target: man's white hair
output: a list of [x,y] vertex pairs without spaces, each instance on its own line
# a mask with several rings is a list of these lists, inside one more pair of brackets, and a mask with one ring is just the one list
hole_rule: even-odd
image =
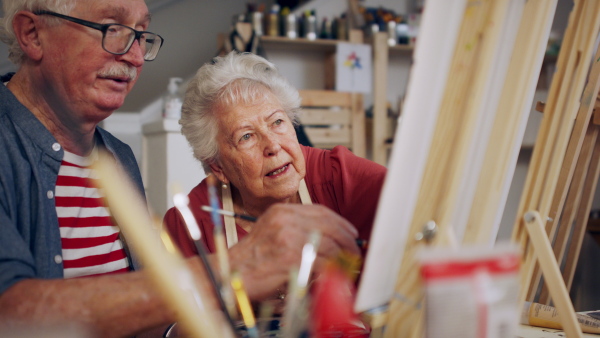
[[[0,40],[9,46],[9,60],[18,66],[26,57],[17,40],[13,30],[13,21],[16,13],[23,10],[27,11],[48,10],[63,14],[69,14],[75,6],[77,0],[3,0],[3,7],[4,17],[0,18]],[[56,18],[47,18],[50,20],[54,20]]]

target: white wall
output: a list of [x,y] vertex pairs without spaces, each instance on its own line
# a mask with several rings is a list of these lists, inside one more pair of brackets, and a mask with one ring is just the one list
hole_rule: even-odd
[[[238,0],[203,1],[195,0],[174,0],[166,1],[154,0],[149,2],[149,7],[152,12],[152,23],[148,29],[161,35],[166,40],[156,60],[146,63],[143,71],[138,82],[130,94],[120,111],[140,111],[162,95],[166,90],[170,77],[179,77],[187,79],[194,75],[199,67],[213,58],[217,52],[217,37],[218,33],[230,31],[232,17],[237,14],[244,13],[246,9],[246,2]],[[271,0],[262,0],[255,3],[271,3]],[[166,3],[165,5],[154,7],[161,3]]]

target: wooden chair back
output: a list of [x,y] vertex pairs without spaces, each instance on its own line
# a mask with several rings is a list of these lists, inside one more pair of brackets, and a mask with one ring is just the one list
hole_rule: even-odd
[[300,90],[302,112],[300,120],[309,139],[316,148],[330,149],[338,145],[346,146],[354,152],[357,156],[366,157],[366,140],[365,115],[362,94],[327,90]]

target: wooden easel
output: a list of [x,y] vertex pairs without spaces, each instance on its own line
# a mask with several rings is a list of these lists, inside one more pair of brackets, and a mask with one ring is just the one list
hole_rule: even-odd
[[[421,302],[423,296],[418,265],[414,256],[419,244],[412,240],[428,220],[435,220],[441,232],[445,233],[454,222],[456,212],[471,207],[471,203],[464,204],[460,186],[469,171],[469,154],[476,139],[473,135],[475,121],[491,111],[504,118],[508,112],[503,105],[483,108],[477,105],[485,95],[498,94],[516,102],[512,109],[522,111],[521,104],[527,100],[526,92],[533,91],[535,82],[539,73],[530,74],[531,68],[539,70],[544,49],[539,43],[548,32],[544,29],[551,20],[555,2],[543,1],[529,1],[524,10],[514,54],[514,58],[525,62],[513,62],[506,66],[509,73],[515,76],[504,81],[498,80],[486,66],[502,40],[500,31],[487,30],[490,22],[504,22],[509,2],[497,2],[465,3],[465,13],[448,77],[451,81],[447,85],[440,109],[435,131],[410,228],[396,287],[396,295],[390,304],[385,337],[422,337],[424,317]],[[497,208],[497,199],[490,200],[489,180],[483,198],[472,205],[494,204],[489,209]],[[517,124],[518,116],[502,121],[501,128],[506,134],[513,122]],[[437,236],[430,244],[434,246],[448,244],[448,236]],[[500,155],[503,163],[514,148],[508,146]],[[502,185],[506,174],[498,172],[496,176]],[[486,83],[483,79],[493,78],[492,84]],[[512,142],[517,136],[513,135],[506,140]],[[498,157],[493,161],[500,167]],[[482,91],[488,85],[487,92]],[[488,225],[480,224],[482,228]],[[505,81],[510,85],[504,86]]]
[[[596,61],[588,75],[588,82],[583,92],[582,99],[569,140],[562,167],[559,176],[556,189],[548,215],[549,219],[546,225],[547,237],[553,242],[554,254],[559,264],[563,260],[574,220],[587,223],[587,219],[581,215],[585,211],[589,212],[590,205],[583,208],[580,206],[591,203],[592,191],[587,191],[583,197],[584,188],[589,188],[590,184],[596,185],[591,174],[590,181],[585,179],[588,175],[588,168],[592,168],[594,164],[590,162],[595,148],[598,131],[597,125],[591,122],[593,115],[593,110],[600,85],[600,64]],[[541,273],[536,266],[528,293],[528,300],[533,301],[539,288],[541,280]],[[538,302],[547,304],[549,300],[547,287],[543,287]],[[566,260],[570,271],[573,267],[570,260]],[[583,224],[577,223],[574,229],[580,229]],[[600,56],[597,51],[593,60],[597,60]],[[577,231],[577,235],[583,236],[584,231]],[[579,249],[570,255],[578,255]]]
[[[575,193],[582,184],[580,180],[584,167],[589,167],[588,149],[582,153],[582,146],[587,133],[587,147],[596,143],[597,132],[595,126],[587,132],[594,102],[598,92],[600,65],[597,52],[594,60],[594,65],[590,73],[589,62],[593,54],[593,48],[600,26],[600,2],[581,0],[576,2],[571,15],[557,64],[557,69],[550,88],[548,104],[544,108],[545,113],[535,146],[513,234],[513,240],[521,244],[524,254],[521,277],[521,293],[518,300],[532,299],[536,292],[541,270],[545,278],[548,291],[552,296],[565,331],[569,337],[581,337],[582,333],[576,320],[573,306],[571,302],[557,262],[553,255],[561,256],[561,247],[551,248],[551,241],[555,228],[551,225],[558,223],[559,215],[569,186],[575,187],[569,205],[571,209],[581,201],[581,194]],[[589,75],[589,82],[584,92],[583,88]],[[580,171],[576,170],[576,162],[580,162]],[[541,265],[538,271],[535,267],[536,261]],[[574,176],[573,172],[578,172],[580,176]],[[579,178],[573,184],[573,177]]]
[[[586,77],[589,72],[589,64],[583,64],[591,59],[593,42],[600,25],[600,1],[581,0],[576,2],[558,62],[558,69],[551,88],[547,122],[543,124],[536,143],[524,194],[519,209],[518,220],[513,238],[523,248],[523,258],[520,301],[524,301],[535,264],[538,260],[561,317],[565,331],[569,337],[581,337],[581,332],[556,260],[552,259],[553,251],[544,228],[564,158],[567,145],[574,124],[575,114],[566,112],[576,111]],[[436,220],[442,231],[451,224],[449,214],[458,207],[456,185],[460,178],[457,174],[464,164],[465,154],[464,139],[445,133],[453,127],[451,121],[446,120],[448,128],[436,130],[431,148],[436,150],[429,155],[409,232],[394,297],[390,304],[385,337],[422,337],[423,311],[419,306],[422,294],[414,256],[417,245],[411,239],[427,220]],[[549,13],[554,13],[549,1],[528,1],[525,7],[526,14],[522,22],[523,34],[530,35],[526,28],[549,27],[552,17]],[[461,86],[460,82],[454,80],[453,87],[446,95],[460,91],[463,96],[467,93],[476,98],[480,93]],[[538,49],[522,55],[524,60],[535,59],[542,55]],[[440,181],[435,166],[446,168],[445,181]],[[450,116],[470,122],[469,117],[459,112]],[[463,134],[471,132],[471,125],[463,124],[461,130]],[[433,240],[432,245],[444,245],[444,237]],[[474,242],[481,242],[487,235],[473,237]],[[464,60],[470,55],[455,55],[454,59]],[[488,214],[492,215],[497,204],[491,204]],[[445,118],[441,111],[437,123],[443,123]],[[499,154],[503,160],[510,150],[506,150]],[[522,41],[517,50],[527,47]],[[448,153],[447,144],[457,142],[451,146]],[[446,144],[434,142],[444,139]],[[456,103],[451,103],[447,106],[457,107]],[[452,159],[448,159],[447,153],[452,154]],[[491,226],[479,223],[481,227]],[[483,48],[478,53],[486,53]],[[531,87],[524,86],[523,91]],[[474,71],[482,71],[474,67]]]
[[[570,290],[582,243],[598,179],[598,170],[600,166],[600,139],[598,135],[600,126],[593,121],[600,113],[600,109],[593,109],[598,103],[596,98],[600,89],[600,62],[596,62],[590,73],[576,122],[570,139],[566,157],[562,168],[557,191],[555,195],[549,217],[554,221],[549,221],[546,226],[547,235],[553,243],[554,255],[559,265],[565,260],[565,266],[562,273],[567,289]],[[550,299],[547,285],[543,284],[537,302],[549,305]],[[532,283],[529,292],[529,299],[533,300],[538,290],[536,283]],[[539,276],[534,273],[537,283],[541,282]],[[595,60],[600,57],[600,48],[596,54]]]

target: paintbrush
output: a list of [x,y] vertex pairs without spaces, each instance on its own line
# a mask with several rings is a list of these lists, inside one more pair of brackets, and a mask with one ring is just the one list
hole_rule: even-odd
[[213,175],[208,175],[207,180],[209,198],[212,209],[211,216],[214,226],[213,236],[216,248],[216,253],[219,265],[222,284],[222,291],[224,300],[231,314],[235,313],[235,302],[233,293],[231,289],[230,282],[231,274],[228,256],[228,251],[225,238],[225,233],[222,221],[215,211],[218,209],[219,203],[219,198],[217,192],[217,178]]
[[[231,211],[220,209],[215,209],[209,206],[203,205],[205,206],[201,206],[202,210],[210,213],[214,212],[218,214],[246,220],[252,222],[256,222],[257,218],[252,216],[241,214],[236,213]],[[361,238],[355,240],[359,248],[366,249],[368,248],[368,241],[365,239],[359,239]]]
[[178,193],[173,196],[173,201],[176,208],[180,213],[183,219],[189,234],[196,248],[212,285],[216,292],[217,299],[220,307],[233,330],[235,331],[235,326],[233,320],[235,313],[231,311],[232,305],[227,303],[227,295],[225,290],[217,280],[214,272],[208,260],[207,251],[201,239],[201,235],[198,224],[189,207],[189,198],[185,195],[181,193]]
[[233,217],[246,220],[252,222],[256,222],[257,218],[252,216],[241,214],[236,213],[231,211],[220,209],[215,209],[209,206],[201,206],[201,209],[207,212],[212,213],[213,211],[221,215]]
[[256,326],[256,321],[251,304],[243,284],[241,277],[238,272],[233,272],[231,276],[231,285],[234,291],[235,296],[242,316],[243,321],[247,331],[247,335],[251,338],[259,338],[258,330]]

